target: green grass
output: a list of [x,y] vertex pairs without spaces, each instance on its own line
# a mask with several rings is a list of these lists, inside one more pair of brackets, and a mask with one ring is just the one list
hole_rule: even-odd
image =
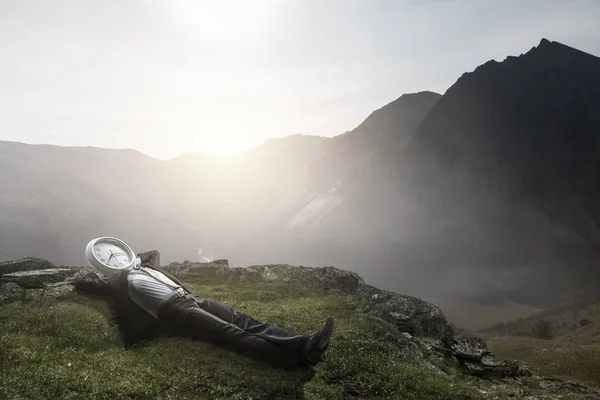
[[595,387],[600,388],[600,343],[582,345],[555,340],[545,340],[523,337],[487,337],[488,348],[498,356],[502,358],[508,358],[521,361],[532,368],[539,375],[555,378],[573,380]]
[[389,328],[355,311],[355,305],[344,299],[318,290],[277,283],[260,283],[249,285],[225,285],[219,282],[209,283],[184,279],[194,292],[226,303],[257,318],[299,333],[312,334],[329,315],[336,319],[336,329],[325,362],[307,370],[282,371],[211,344],[179,338],[161,338],[127,351],[123,350],[117,329],[109,318],[110,310],[104,301],[79,297],[75,301],[44,305],[33,302],[12,304],[0,307],[0,314],[9,317],[0,323],[0,399],[274,399],[425,399],[430,400],[479,399],[479,393],[462,381],[428,369],[406,355],[406,351],[389,335]]

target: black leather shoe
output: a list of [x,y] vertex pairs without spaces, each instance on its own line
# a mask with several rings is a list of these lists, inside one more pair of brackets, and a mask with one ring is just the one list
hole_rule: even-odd
[[304,353],[307,359],[308,364],[313,365],[321,361],[323,355],[327,349],[334,330],[334,322],[333,318],[328,318],[322,327],[315,333],[311,337],[304,348]]

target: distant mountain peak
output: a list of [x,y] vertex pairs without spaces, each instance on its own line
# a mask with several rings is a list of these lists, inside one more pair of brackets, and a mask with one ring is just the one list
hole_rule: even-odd
[[537,47],[532,48],[528,53],[524,55],[533,54],[551,54],[563,56],[583,56],[598,59],[598,57],[580,50],[556,41],[551,41],[543,37]]
[[545,50],[549,50],[568,49],[576,52],[583,53],[585,53],[580,50],[556,41],[551,41],[543,37],[537,46],[533,48],[540,50],[541,49]]
[[552,42],[545,38],[542,38],[538,46],[539,47],[545,45],[550,45]]
[[542,73],[548,73],[548,71],[558,69],[569,70],[575,68],[595,68],[600,59],[596,56],[558,42],[542,38],[538,45],[532,48],[528,51],[517,56],[507,56],[503,61],[490,60],[477,67],[472,71],[463,73],[454,84],[450,87],[446,93],[450,93],[463,83],[475,81],[474,85],[485,85],[498,77],[499,75],[504,76],[512,74],[512,72],[526,68],[532,71],[536,70]]

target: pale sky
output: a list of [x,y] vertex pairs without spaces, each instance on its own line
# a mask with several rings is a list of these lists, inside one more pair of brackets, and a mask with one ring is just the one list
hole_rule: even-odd
[[508,55],[518,55],[537,45],[543,36],[600,56],[600,0],[555,1],[551,0],[218,0],[93,0],[0,0],[0,140],[114,148],[134,148],[157,158],[170,158],[189,151],[228,152],[255,146],[267,139],[300,133],[334,136],[352,129],[376,109],[406,93],[428,90],[443,93],[460,75],[491,59],[502,60]]

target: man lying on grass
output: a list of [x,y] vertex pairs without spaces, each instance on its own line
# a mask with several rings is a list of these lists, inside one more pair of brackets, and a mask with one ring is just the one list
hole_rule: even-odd
[[271,324],[261,322],[222,303],[190,293],[178,279],[159,268],[160,253],[154,250],[149,252],[137,254],[141,262],[132,268],[105,276],[103,272],[91,272],[76,283],[76,289],[84,293],[107,297],[113,300],[117,322],[126,350],[138,342],[148,340],[162,334],[178,335],[219,344],[238,352],[264,361],[274,366],[287,369],[313,365],[322,360],[333,332],[333,319],[329,318],[317,332],[311,335],[301,335],[286,331]]

